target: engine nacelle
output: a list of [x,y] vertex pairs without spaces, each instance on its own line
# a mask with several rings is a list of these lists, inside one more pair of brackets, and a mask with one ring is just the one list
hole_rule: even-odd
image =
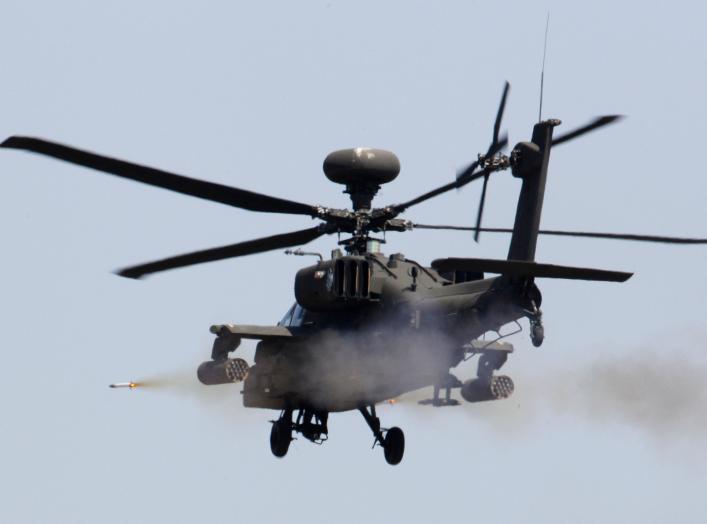
[[301,269],[297,274],[295,280],[295,296],[298,303],[305,309],[317,312],[337,310],[354,307],[372,300],[371,295],[371,268],[368,260],[360,256],[346,256],[322,262],[316,265]]
[[514,384],[511,378],[504,375],[493,376],[489,379],[481,379],[479,378],[465,381],[461,389],[461,394],[464,399],[469,402],[474,402],[503,399],[510,397],[514,390]]
[[227,359],[203,362],[197,370],[197,376],[200,382],[205,385],[215,385],[239,382],[245,380],[249,370],[249,366],[245,360],[240,358]]

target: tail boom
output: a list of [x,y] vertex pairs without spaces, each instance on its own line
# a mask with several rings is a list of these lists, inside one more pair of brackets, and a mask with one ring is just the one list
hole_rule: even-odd
[[548,120],[535,124],[531,142],[522,142],[517,145],[512,153],[511,160],[514,176],[523,180],[522,186],[518,202],[512,237],[508,254],[508,260],[534,261],[544,196],[552,141],[553,128],[560,124],[560,120]]

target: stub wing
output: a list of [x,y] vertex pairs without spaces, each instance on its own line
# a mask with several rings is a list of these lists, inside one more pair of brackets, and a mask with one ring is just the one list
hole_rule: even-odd
[[469,343],[464,345],[465,352],[475,354],[475,353],[494,352],[512,353],[514,349],[513,345],[507,342],[495,341],[488,341],[479,339],[475,339]]
[[225,324],[211,325],[210,331],[215,334],[222,336],[227,335],[233,335],[240,338],[261,340],[283,338],[290,338],[296,336],[291,328],[283,326],[269,326],[247,325]]

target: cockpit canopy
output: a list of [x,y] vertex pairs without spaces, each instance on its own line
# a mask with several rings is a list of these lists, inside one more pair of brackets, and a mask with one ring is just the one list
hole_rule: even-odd
[[298,327],[302,326],[304,318],[305,313],[305,309],[300,306],[299,304],[295,303],[291,307],[283,317],[278,323],[277,326],[292,327]]

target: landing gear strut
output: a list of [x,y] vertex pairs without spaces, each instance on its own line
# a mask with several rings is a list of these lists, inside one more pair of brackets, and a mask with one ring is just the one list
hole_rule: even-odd
[[[327,425],[328,413],[312,409],[299,409],[296,419],[293,420],[293,409],[289,408],[282,411],[278,420],[271,421],[270,447],[272,452],[276,457],[281,458],[287,454],[294,433],[298,433],[307,439],[317,444],[323,443],[328,437],[328,430]],[[403,457],[405,445],[404,432],[396,426],[389,429],[381,428],[380,421],[376,414],[375,405],[369,407],[358,408],[374,434],[374,448],[377,444],[384,448],[385,461],[392,465],[400,463]]]
[[307,439],[319,445],[327,439],[328,431],[327,425],[328,413],[309,409],[300,409],[297,416],[296,421],[293,421],[293,409],[284,409],[278,420],[272,421],[272,427],[270,437],[270,445],[272,453],[279,458],[284,457],[287,453],[290,443],[293,439],[293,432],[298,433]]
[[382,446],[384,450],[384,456],[387,463],[391,465],[396,465],[400,463],[404,454],[405,440],[403,431],[396,426],[386,430],[381,428],[380,421],[376,414],[375,406],[373,404],[368,408],[364,407],[358,408],[374,434],[374,447],[377,443]]
[[536,305],[535,301],[531,301],[531,303],[533,310],[528,316],[530,324],[530,335],[533,346],[540,347],[544,340],[544,327],[542,321],[542,312]]

